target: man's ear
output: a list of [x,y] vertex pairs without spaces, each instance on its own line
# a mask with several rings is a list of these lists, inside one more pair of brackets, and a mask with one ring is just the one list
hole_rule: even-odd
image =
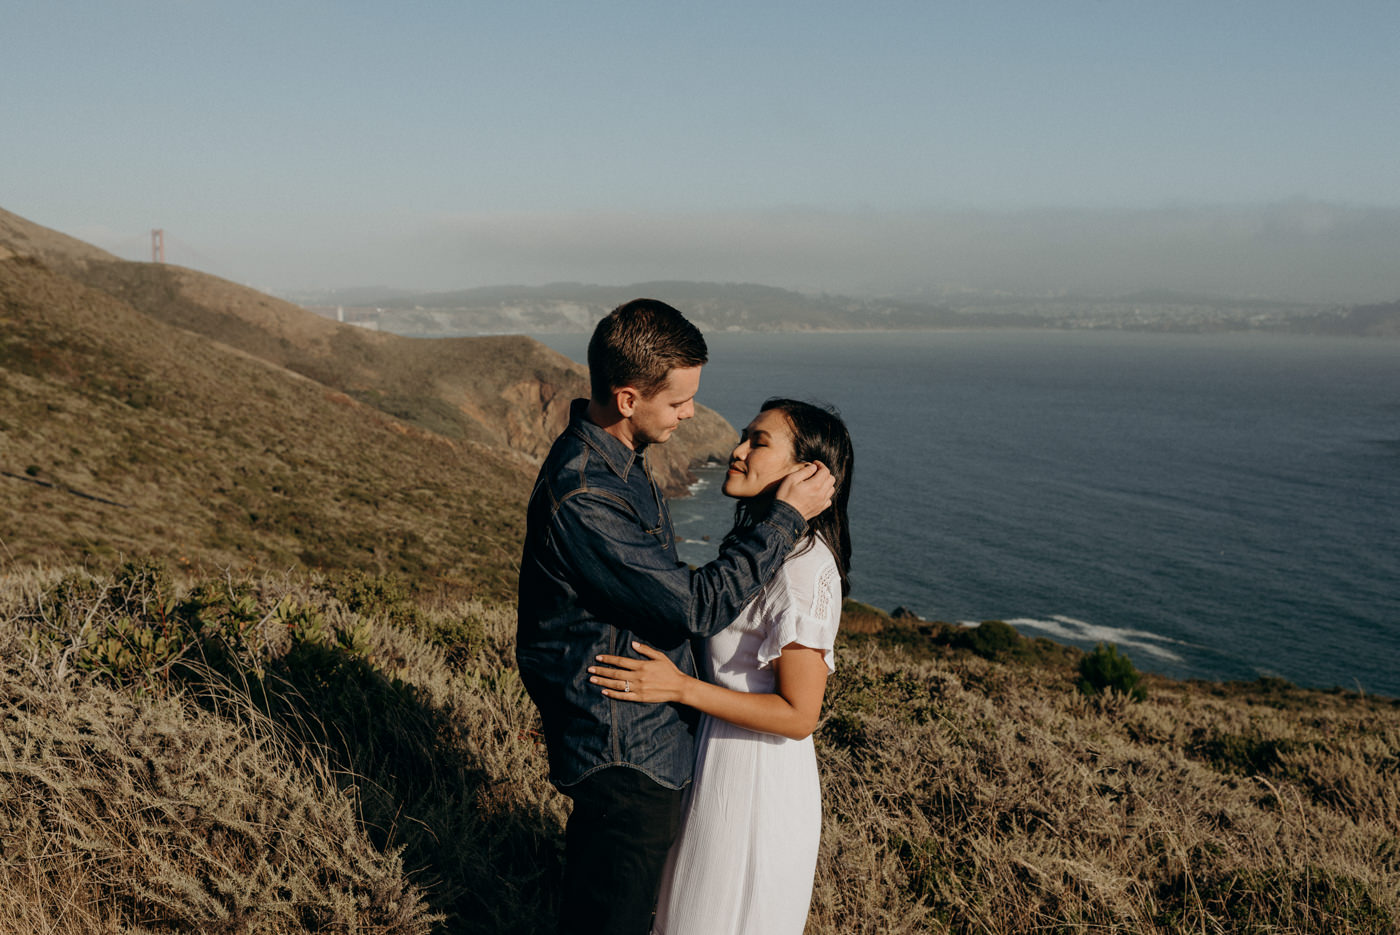
[[624,418],[630,418],[634,411],[637,403],[641,397],[640,393],[633,387],[628,386],[614,389],[614,399],[617,411]]

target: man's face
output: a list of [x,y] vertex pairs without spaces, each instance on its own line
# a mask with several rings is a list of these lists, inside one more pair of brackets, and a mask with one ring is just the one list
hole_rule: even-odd
[[632,413],[629,418],[633,447],[638,449],[650,444],[657,444],[667,441],[681,422],[694,416],[694,398],[698,390],[701,366],[671,369],[664,384],[649,398],[635,398]]

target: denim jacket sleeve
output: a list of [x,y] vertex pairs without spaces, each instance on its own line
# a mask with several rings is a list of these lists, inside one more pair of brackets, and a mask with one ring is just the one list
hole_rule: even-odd
[[[580,595],[586,602],[607,610],[606,615],[653,644],[666,649],[692,637],[706,637],[728,626],[780,567],[807,525],[799,513],[786,503],[776,501],[769,516],[739,540],[728,544],[715,560],[695,570],[677,560],[673,548],[645,526],[626,502],[598,491],[580,491],[562,501],[554,517],[556,541],[567,562],[582,573],[574,580],[587,583],[588,592]],[[669,523],[663,533],[669,536]]]

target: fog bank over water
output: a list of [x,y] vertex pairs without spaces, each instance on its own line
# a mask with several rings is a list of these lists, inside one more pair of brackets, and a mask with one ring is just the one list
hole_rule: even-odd
[[1153,289],[1312,302],[1362,303],[1400,299],[1400,207],[1339,205],[1300,200],[1263,206],[1176,206],[1130,209],[1045,208],[1010,211],[959,209],[906,211],[804,209],[690,214],[588,213],[461,215],[369,245],[336,244],[336,250],[298,255],[299,268],[281,271],[306,285],[392,285],[415,289],[446,289],[505,284],[535,285],[564,281],[609,284],[666,279],[759,283],[793,289],[851,294],[973,290],[1035,294],[1076,293],[1106,295]]

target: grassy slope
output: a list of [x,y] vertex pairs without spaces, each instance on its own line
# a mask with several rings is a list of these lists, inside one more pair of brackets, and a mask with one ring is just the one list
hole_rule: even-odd
[[38,258],[50,265],[59,264],[72,269],[81,269],[91,262],[103,262],[115,260],[113,255],[77,239],[34,223],[0,208],[0,259],[16,256],[28,256]]
[[[89,261],[63,269],[78,281],[126,302],[155,320],[199,334],[299,374],[381,410],[406,423],[449,438],[510,448],[538,460],[566,424],[569,401],[587,394],[585,369],[526,336],[420,340],[348,326],[315,316],[298,307],[216,277],[169,265]],[[737,435],[714,412],[702,408],[675,440],[652,455],[654,472],[673,495],[694,479],[687,469],[693,460],[727,454]]]
[[[414,601],[394,580],[350,577],[218,579],[177,587],[141,570],[95,583],[29,571],[0,580],[0,691],[9,702],[0,725],[0,933],[90,928],[213,931],[534,932],[549,930],[557,891],[564,802],[547,787],[533,710],[510,663],[514,618],[509,604]],[[1222,687],[1152,680],[1145,702],[1079,695],[1067,657],[1018,643],[990,659],[925,640],[853,608],[817,738],[826,810],[810,932],[1392,932],[1400,917],[1400,707],[1388,700],[1301,690],[1277,683]],[[162,653],[140,638],[147,630],[168,640]],[[181,666],[202,656],[222,664]],[[345,802],[361,819],[346,825]]]
[[474,443],[450,440],[400,423],[382,412],[282,368],[149,318],[106,293],[88,289],[30,260],[0,261],[0,441],[0,538],[7,561],[23,564],[91,559],[108,564],[115,556],[152,553],[197,565],[351,567],[403,571],[425,581],[509,594],[524,498],[533,468],[522,457]]

